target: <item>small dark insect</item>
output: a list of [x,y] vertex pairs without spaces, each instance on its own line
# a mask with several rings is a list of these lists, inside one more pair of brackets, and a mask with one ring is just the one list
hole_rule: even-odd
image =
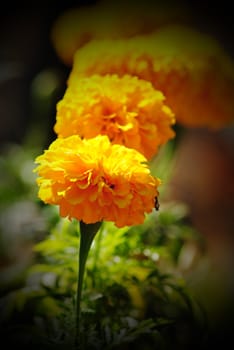
[[158,199],[158,197],[155,197],[155,199],[154,206],[157,211],[159,210],[160,205]]

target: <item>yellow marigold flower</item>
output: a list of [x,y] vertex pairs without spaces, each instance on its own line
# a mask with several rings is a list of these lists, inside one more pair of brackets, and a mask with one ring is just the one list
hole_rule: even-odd
[[74,63],[68,80],[68,84],[78,77],[95,74],[117,74],[121,76],[125,74],[133,75],[152,82],[153,86],[165,95],[167,104],[175,114],[177,122],[192,127],[197,126],[218,128],[233,122],[234,118],[234,64],[230,57],[223,50],[215,39],[210,36],[182,26],[169,26],[159,30],[151,35],[122,40],[99,40],[93,41],[77,51],[74,58]]
[[145,33],[149,33],[165,24],[179,22],[188,23],[189,17],[188,10],[177,1],[176,4],[166,1],[158,2],[154,3],[150,0],[145,0],[141,2],[137,2],[134,0],[119,0],[117,1],[103,0],[92,5],[75,7],[67,10],[58,16],[53,25],[51,32],[51,40],[57,54],[66,65],[71,66],[73,61],[73,57],[76,50],[84,45],[88,42],[94,39],[115,39],[126,38]]
[[46,203],[60,206],[60,214],[62,217],[75,218],[88,224],[98,222],[103,220],[108,221],[113,221],[117,227],[140,224],[144,221],[145,213],[150,213],[154,206],[155,197],[159,196],[157,188],[161,181],[151,175],[144,156],[135,150],[121,145],[112,145],[107,136],[100,135],[94,138],[88,140],[82,139],[77,135],[73,135],[66,138],[57,138],[44,153],[36,158],[36,163],[39,164],[35,170],[39,176],[37,180],[39,187],[39,198]]
[[144,154],[147,159],[150,159],[153,155],[157,153],[159,146],[167,142],[175,134],[171,127],[175,123],[174,115],[164,101],[165,98],[161,92],[154,89],[151,83],[132,76],[126,75],[121,78],[116,75],[110,75],[102,76],[94,75],[88,78],[79,79],[74,79],[72,84],[68,86],[63,98],[57,104],[57,109],[56,122],[54,129],[59,137],[65,137],[76,134],[88,139],[100,134],[107,135],[113,144],[122,144],[129,148],[133,148]]

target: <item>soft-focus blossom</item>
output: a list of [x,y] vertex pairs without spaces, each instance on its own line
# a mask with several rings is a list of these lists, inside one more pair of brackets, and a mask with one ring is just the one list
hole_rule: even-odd
[[95,74],[117,74],[121,76],[125,74],[134,75],[151,82],[157,90],[162,91],[166,98],[166,102],[175,114],[177,122],[192,127],[196,126],[221,127],[233,122],[234,118],[234,64],[230,57],[226,54],[217,41],[212,37],[183,26],[167,26],[148,36],[141,36],[123,40],[94,40],[87,44],[76,52],[73,66],[68,80],[69,84],[78,77]]
[[38,165],[35,170],[39,176],[37,180],[39,187],[39,198],[46,203],[60,206],[60,214],[62,217],[75,218],[88,224],[98,222],[103,220],[112,221],[119,227],[144,223],[145,213],[150,213],[154,207],[155,197],[159,196],[157,188],[161,181],[151,175],[144,156],[135,150],[121,145],[112,145],[107,136],[98,136],[89,140],[81,139],[77,134],[66,138],[57,138],[44,153],[36,158]]
[[147,34],[160,27],[169,23],[188,23],[189,19],[188,9],[187,9],[178,2],[158,1],[154,2],[150,0],[139,1],[131,0],[120,0],[116,1],[104,0],[98,0],[95,4],[70,8],[58,16],[53,25],[51,33],[51,40],[57,54],[66,65],[71,66],[72,64],[75,51],[93,39],[114,39],[127,38],[142,34]]
[[68,86],[63,98],[58,102],[57,107],[56,123],[54,128],[59,137],[65,137],[76,134],[80,135],[83,138],[91,138],[100,134],[106,134],[113,144],[122,144],[129,148],[133,148],[144,154],[148,160],[157,153],[159,146],[165,143],[175,135],[171,125],[175,122],[173,113],[165,103],[165,99],[162,93],[154,89],[151,83],[140,79],[136,77],[126,75],[121,78],[116,75],[110,75],[102,76],[94,75],[88,78],[74,79],[72,84]]

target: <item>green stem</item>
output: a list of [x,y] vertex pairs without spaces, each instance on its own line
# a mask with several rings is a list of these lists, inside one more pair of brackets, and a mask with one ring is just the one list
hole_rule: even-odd
[[101,221],[93,224],[86,224],[80,220],[80,240],[79,257],[78,278],[78,282],[76,300],[76,325],[75,344],[80,350],[81,344],[81,324],[80,326],[81,320],[81,303],[82,289],[85,270],[86,263],[90,248],[94,238],[98,231],[101,225]]

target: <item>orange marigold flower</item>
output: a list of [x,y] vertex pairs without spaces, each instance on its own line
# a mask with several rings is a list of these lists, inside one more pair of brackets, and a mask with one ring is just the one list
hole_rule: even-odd
[[59,137],[65,137],[76,134],[88,139],[100,134],[107,135],[113,144],[122,144],[129,148],[133,148],[144,154],[147,159],[150,159],[153,155],[157,153],[159,146],[167,142],[175,134],[171,127],[175,123],[174,115],[164,101],[165,98],[161,92],[154,89],[151,83],[132,76],[126,75],[121,78],[116,75],[110,75],[102,76],[94,75],[88,78],[79,79],[74,79],[72,84],[69,85],[62,100],[57,103],[57,109],[56,122],[54,129]]
[[89,76],[93,74],[117,74],[121,76],[127,74],[133,75],[152,82],[153,86],[165,95],[167,104],[175,114],[177,122],[192,127],[204,126],[218,128],[234,122],[234,63],[214,38],[183,26],[167,26],[148,36],[141,36],[123,40],[99,40],[93,41],[77,51],[74,58],[74,63],[68,80],[69,84],[79,76]]
[[107,136],[101,135],[88,140],[82,139],[77,135],[73,135],[66,138],[57,138],[44,153],[36,158],[37,167],[34,171],[38,172],[39,196],[45,203],[59,205],[60,209],[60,214],[62,217],[75,218],[88,224],[98,222],[103,220],[108,221],[113,221],[117,227],[139,224],[143,223],[145,217],[145,213],[150,213],[154,206],[155,197],[159,196],[157,188],[161,181],[151,175],[144,156],[140,153],[133,149],[130,149],[122,145],[112,145]]
[[165,1],[153,3],[151,0],[145,0],[141,2],[137,2],[134,0],[120,0],[116,1],[104,0],[99,0],[96,4],[85,6],[81,6],[68,9],[58,16],[53,25],[51,32],[51,40],[57,54],[66,65],[71,66],[72,64],[75,51],[93,39],[116,39],[132,37],[141,34],[149,33],[165,24],[179,22],[188,23],[189,19],[188,9],[176,2],[176,4]]

